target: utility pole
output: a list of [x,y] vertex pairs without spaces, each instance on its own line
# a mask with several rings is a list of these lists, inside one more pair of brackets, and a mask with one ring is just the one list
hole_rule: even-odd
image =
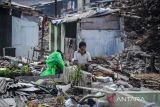
[[55,17],[57,17],[57,0],[55,0]]

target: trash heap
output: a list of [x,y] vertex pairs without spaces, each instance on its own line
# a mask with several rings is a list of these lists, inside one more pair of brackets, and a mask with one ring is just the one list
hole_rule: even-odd
[[[1,84],[0,91],[0,107],[11,107],[9,106],[16,107],[25,107],[23,106],[32,107],[36,107],[34,106],[43,107],[62,107],[62,102],[65,102],[60,100],[64,100],[64,97],[62,96],[57,96],[59,87],[63,90],[65,91],[65,89],[67,90],[72,86],[70,85],[62,85],[57,82],[53,81],[55,80],[44,79],[40,79],[34,82],[28,82],[25,80],[18,80],[18,78],[16,78],[16,80],[8,78],[0,77],[0,86]],[[12,102],[9,102],[10,101]]]
[[[92,70],[91,70],[94,76],[95,74],[96,78],[104,78],[108,79],[108,77],[111,77],[112,79],[121,83],[122,83],[123,80],[123,83],[128,84],[130,88],[136,87],[139,88],[143,86],[148,88],[155,89],[160,89],[159,80],[159,74],[156,73],[160,73],[160,66],[159,57],[157,56],[155,56],[154,62],[153,59],[153,55],[148,54],[144,52],[137,50],[136,51],[132,50],[125,50],[125,51],[117,56],[111,56],[99,57],[93,58],[93,62],[96,64],[93,64]],[[122,85],[125,86],[124,84]]]

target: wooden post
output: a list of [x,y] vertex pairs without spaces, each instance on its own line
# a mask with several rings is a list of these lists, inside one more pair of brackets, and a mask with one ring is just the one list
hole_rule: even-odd
[[57,42],[58,30],[57,26],[54,26],[54,51],[58,50],[57,49]]
[[77,23],[77,28],[76,41],[76,51],[78,48],[79,43],[81,40],[81,25],[80,24],[82,23],[78,22]]
[[50,21],[49,26],[49,51],[52,51],[52,23]]
[[65,40],[64,42],[65,38],[65,25],[63,24],[61,24],[61,50],[64,54],[64,47],[65,43],[64,45]]

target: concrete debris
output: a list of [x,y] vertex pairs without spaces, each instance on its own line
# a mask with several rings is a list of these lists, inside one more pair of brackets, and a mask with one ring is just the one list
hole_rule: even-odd
[[98,88],[102,88],[102,86],[101,82],[92,82],[92,87]]
[[59,89],[62,89],[63,92],[65,92],[71,88],[71,84],[67,84],[69,85],[57,85],[55,86]]
[[113,82],[113,79],[111,77],[107,77],[100,76],[96,77],[97,81],[108,83],[106,82]]
[[103,86],[104,91],[105,90],[109,90],[108,89],[116,91],[118,88],[118,86],[116,84],[112,83],[108,84],[107,84]]
[[119,80],[115,83],[120,86],[121,85],[122,85],[126,88],[132,89],[134,87],[132,85],[127,82],[120,80]]

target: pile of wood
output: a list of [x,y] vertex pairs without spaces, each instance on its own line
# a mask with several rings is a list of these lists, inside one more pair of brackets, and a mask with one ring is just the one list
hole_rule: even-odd
[[141,86],[148,87],[154,89],[160,89],[160,74],[154,74],[150,73],[152,74],[133,74],[130,78],[130,82],[132,85],[137,87],[139,84],[139,88]]

